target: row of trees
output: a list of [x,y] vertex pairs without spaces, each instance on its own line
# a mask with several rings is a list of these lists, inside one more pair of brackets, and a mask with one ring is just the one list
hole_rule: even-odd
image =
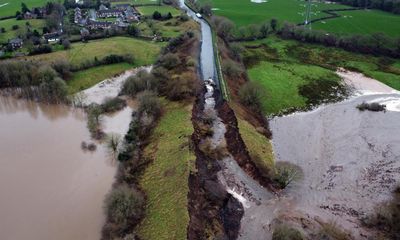
[[329,46],[339,47],[349,51],[367,54],[383,55],[393,57],[400,57],[400,38],[396,39],[391,38],[382,33],[376,33],[368,35],[358,35],[342,36],[317,30],[310,30],[303,27],[288,23],[284,23],[283,27],[277,33],[284,38],[289,39],[293,39],[309,43],[317,43]]
[[340,4],[350,5],[355,7],[370,8],[378,9],[396,14],[400,14],[400,1],[396,0],[332,0],[335,2],[342,3]]

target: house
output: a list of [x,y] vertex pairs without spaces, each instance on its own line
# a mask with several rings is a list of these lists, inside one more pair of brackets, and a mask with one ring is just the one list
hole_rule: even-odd
[[89,20],[87,24],[87,27],[90,29],[107,29],[111,28],[112,24],[112,22],[102,21],[95,21]]
[[119,17],[123,15],[123,11],[118,9],[109,9],[107,10],[100,10],[97,12],[97,16],[100,18],[118,17]]
[[47,42],[48,43],[52,44],[53,43],[57,43],[59,42],[61,38],[62,32],[58,32],[60,31],[57,32],[47,33],[43,35],[43,37]]
[[108,9],[105,5],[101,4],[99,7],[99,10],[108,10]]
[[10,48],[14,50],[15,49],[21,48],[23,44],[23,40],[19,38],[15,38],[8,41],[10,42],[8,44]]
[[35,7],[37,8],[33,8],[33,13],[36,14],[36,18],[43,18],[46,14],[46,8],[44,7]]
[[136,22],[139,21],[139,14],[131,7],[130,7],[126,9],[124,13],[125,15],[125,20],[130,23],[132,22]]
[[82,0],[75,0],[75,3],[81,5],[85,4],[84,3],[84,1]]
[[79,24],[81,22],[82,18],[82,16],[81,9],[77,7],[76,9],[75,7],[74,14],[74,22],[75,24]]
[[37,18],[37,14],[32,13],[28,11],[24,13],[23,16],[24,19],[36,19]]
[[119,10],[124,11],[131,7],[130,4],[116,4],[114,7],[114,8]]

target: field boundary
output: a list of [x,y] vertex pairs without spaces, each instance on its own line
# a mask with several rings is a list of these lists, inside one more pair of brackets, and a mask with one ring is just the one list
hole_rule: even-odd
[[[343,15],[338,14],[337,12],[351,11],[362,10],[366,8],[341,8],[339,9],[334,9],[324,10],[320,11],[323,12],[331,16],[323,17],[319,18],[310,20],[309,24],[310,23],[313,23],[318,22],[324,20],[332,19],[341,17]],[[296,25],[300,26],[304,26],[306,24],[303,22]]]

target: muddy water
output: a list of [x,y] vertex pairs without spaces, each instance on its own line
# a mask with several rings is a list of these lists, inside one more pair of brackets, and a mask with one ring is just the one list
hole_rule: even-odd
[[[367,79],[356,73],[348,72],[342,75],[346,82],[356,87],[357,96],[343,102],[320,107],[312,112],[297,113],[287,116],[274,118],[270,123],[273,134],[273,145],[276,161],[285,161],[295,164],[303,170],[303,178],[295,182],[287,191],[287,198],[292,201],[291,210],[296,210],[306,213],[312,217],[318,216],[322,220],[335,222],[354,234],[355,239],[364,239],[361,234],[368,235],[368,232],[360,227],[359,219],[372,212],[377,205],[391,198],[391,192],[400,179],[400,93],[372,79]],[[356,106],[363,102],[378,102],[387,104],[388,108],[386,112],[359,111]]]
[[0,97],[0,217],[0,239],[8,240],[31,239],[53,240],[88,239],[99,239],[104,217],[102,208],[104,196],[110,189],[113,182],[116,169],[115,163],[109,158],[106,150],[99,144],[96,152],[83,152],[80,147],[81,141],[89,141],[89,134],[86,128],[86,117],[82,111],[62,106],[45,105],[6,97]]

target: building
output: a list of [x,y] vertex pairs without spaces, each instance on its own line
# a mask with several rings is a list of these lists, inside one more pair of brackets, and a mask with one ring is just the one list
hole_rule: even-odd
[[88,28],[93,30],[94,29],[107,29],[111,28],[112,24],[112,22],[102,21],[94,21],[90,20],[87,22],[87,26]]
[[124,11],[131,7],[131,5],[129,4],[116,4],[114,7],[114,8],[119,10]]
[[9,40],[9,44],[8,42],[9,48],[10,46],[13,50],[16,49],[21,48],[23,44],[23,40],[19,38],[16,38]]
[[37,18],[37,14],[32,13],[28,11],[27,12],[23,14],[23,18],[26,19],[36,19]]
[[101,18],[118,17],[123,16],[123,11],[118,9],[108,9],[106,10],[99,10],[97,13],[97,17]]
[[74,23],[76,24],[80,24],[81,20],[82,20],[82,16],[81,9],[77,7],[76,9],[75,7],[74,14]]
[[126,22],[130,23],[132,22],[136,22],[140,20],[139,18],[139,14],[131,7],[129,7],[124,11],[125,17]]
[[99,7],[99,10],[108,10],[108,8],[103,4],[102,3]]
[[58,43],[60,41],[62,34],[62,32],[54,32],[50,33],[47,33],[43,35],[43,37],[47,42],[48,43],[52,44],[54,43]]

